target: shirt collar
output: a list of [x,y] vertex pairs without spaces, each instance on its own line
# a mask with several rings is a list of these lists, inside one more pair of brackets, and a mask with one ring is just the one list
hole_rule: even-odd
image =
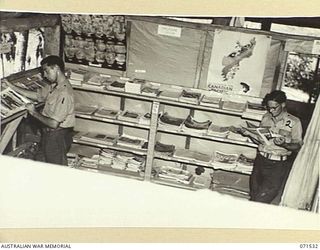
[[278,122],[285,119],[288,115],[287,111],[283,111],[279,116],[275,117],[274,118],[271,114],[271,117],[274,122]]

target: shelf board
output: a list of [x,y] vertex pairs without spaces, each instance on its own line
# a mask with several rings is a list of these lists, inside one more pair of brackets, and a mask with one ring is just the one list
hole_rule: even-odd
[[117,151],[122,151],[132,153],[139,155],[147,155],[147,150],[145,149],[136,149],[134,148],[110,145],[100,144],[99,143],[87,142],[80,140],[76,138],[73,138],[73,142],[78,144],[91,146],[101,148],[113,149]]
[[[151,102],[156,101],[161,103],[159,104],[167,104],[169,105],[182,107],[205,111],[225,114],[235,116],[242,117],[244,112],[245,111],[234,111],[221,108],[218,108],[206,106],[198,104],[194,104],[161,98],[142,95],[143,94],[138,94],[130,93],[122,91],[115,91],[103,89],[101,86],[88,85],[82,86],[72,85],[75,90],[88,91],[105,94],[113,95],[121,97],[126,97],[134,99],[142,100]],[[255,119],[250,118],[246,118],[246,119],[255,120]],[[256,120],[259,121],[261,120]]]
[[147,96],[135,94],[122,91],[115,91],[104,89],[100,86],[93,86],[95,85],[90,86],[86,85],[84,86],[80,86],[72,85],[73,89],[78,90],[85,91],[89,91],[99,93],[112,95],[117,96],[124,97],[141,100],[152,102],[153,101],[158,98],[155,98]]
[[252,172],[238,170],[237,167],[231,168],[233,169],[228,169],[221,167],[219,167],[219,163],[213,162],[205,163],[200,161],[194,160],[190,160],[178,158],[172,156],[168,156],[160,153],[155,153],[154,158],[164,160],[177,162],[187,164],[193,165],[207,167],[205,168],[210,168],[214,170],[218,170],[236,173],[250,175],[251,173]]
[[188,133],[181,131],[176,131],[159,127],[158,128],[158,132],[163,132],[167,133],[193,137],[203,139],[214,141],[227,143],[240,145],[247,146],[255,148],[257,148],[257,145],[251,142],[246,142],[234,140],[226,138],[210,136],[209,135],[193,134]]
[[73,168],[78,169],[92,172],[106,174],[115,176],[128,178],[138,180],[144,181],[144,176],[140,176],[140,174],[134,172],[122,170],[117,169],[113,169],[111,168],[107,170],[106,169],[96,168],[91,168],[81,166],[75,167]]
[[25,110],[21,110],[7,117],[3,118],[1,118],[1,125],[7,124],[7,123],[11,122],[11,121],[16,119],[27,114],[27,110],[23,109]]
[[152,178],[151,181],[152,182],[157,184],[169,186],[177,188],[185,189],[193,191],[195,191],[199,189],[194,187],[193,186],[181,183],[178,183],[174,181],[165,180],[161,179],[158,179]]
[[170,161],[174,161],[176,162],[188,164],[200,166],[212,168],[213,170],[213,168],[210,163],[206,163],[195,160],[189,160],[178,158],[172,157],[174,156],[169,156],[157,153],[155,153],[154,158]]
[[172,100],[168,100],[163,98],[154,98],[162,104],[171,104],[169,105],[184,107],[189,108],[206,111],[218,113],[221,113],[230,115],[237,116],[241,117],[243,112],[239,111],[234,111],[218,108],[210,107],[197,104],[193,104],[189,103],[176,101]]
[[77,119],[78,118],[87,119],[104,122],[115,124],[122,125],[139,128],[146,129],[150,129],[150,125],[146,125],[137,123],[130,122],[118,120],[117,119],[105,118],[92,115],[80,114],[76,114]]

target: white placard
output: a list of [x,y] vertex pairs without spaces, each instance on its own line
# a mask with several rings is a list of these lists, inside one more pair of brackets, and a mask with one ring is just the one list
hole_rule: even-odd
[[312,49],[312,54],[318,54],[319,56],[320,52],[320,40],[314,40],[313,46]]
[[172,26],[163,25],[159,25],[158,28],[158,33],[159,35],[163,35],[175,37],[181,37],[181,28]]

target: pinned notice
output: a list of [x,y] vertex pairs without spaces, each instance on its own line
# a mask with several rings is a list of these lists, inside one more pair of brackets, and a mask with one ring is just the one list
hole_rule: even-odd
[[181,37],[181,28],[172,26],[160,25],[158,27],[158,33],[159,35],[163,35],[175,37]]
[[12,43],[13,42],[8,42],[10,43],[0,43],[0,54],[10,53],[9,52],[11,51]]
[[313,46],[312,49],[312,54],[316,54],[320,55],[320,40],[314,40]]

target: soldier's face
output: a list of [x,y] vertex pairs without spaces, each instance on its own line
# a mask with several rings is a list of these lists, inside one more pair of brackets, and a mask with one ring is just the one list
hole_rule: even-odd
[[57,81],[57,74],[58,76],[57,67],[59,67],[55,65],[49,66],[46,64],[45,65],[44,64],[42,68],[43,70],[43,75],[48,81],[52,83],[56,83]]
[[273,117],[276,117],[281,114],[284,108],[284,104],[279,104],[278,102],[271,100],[267,102],[267,108],[268,112],[270,112]]

